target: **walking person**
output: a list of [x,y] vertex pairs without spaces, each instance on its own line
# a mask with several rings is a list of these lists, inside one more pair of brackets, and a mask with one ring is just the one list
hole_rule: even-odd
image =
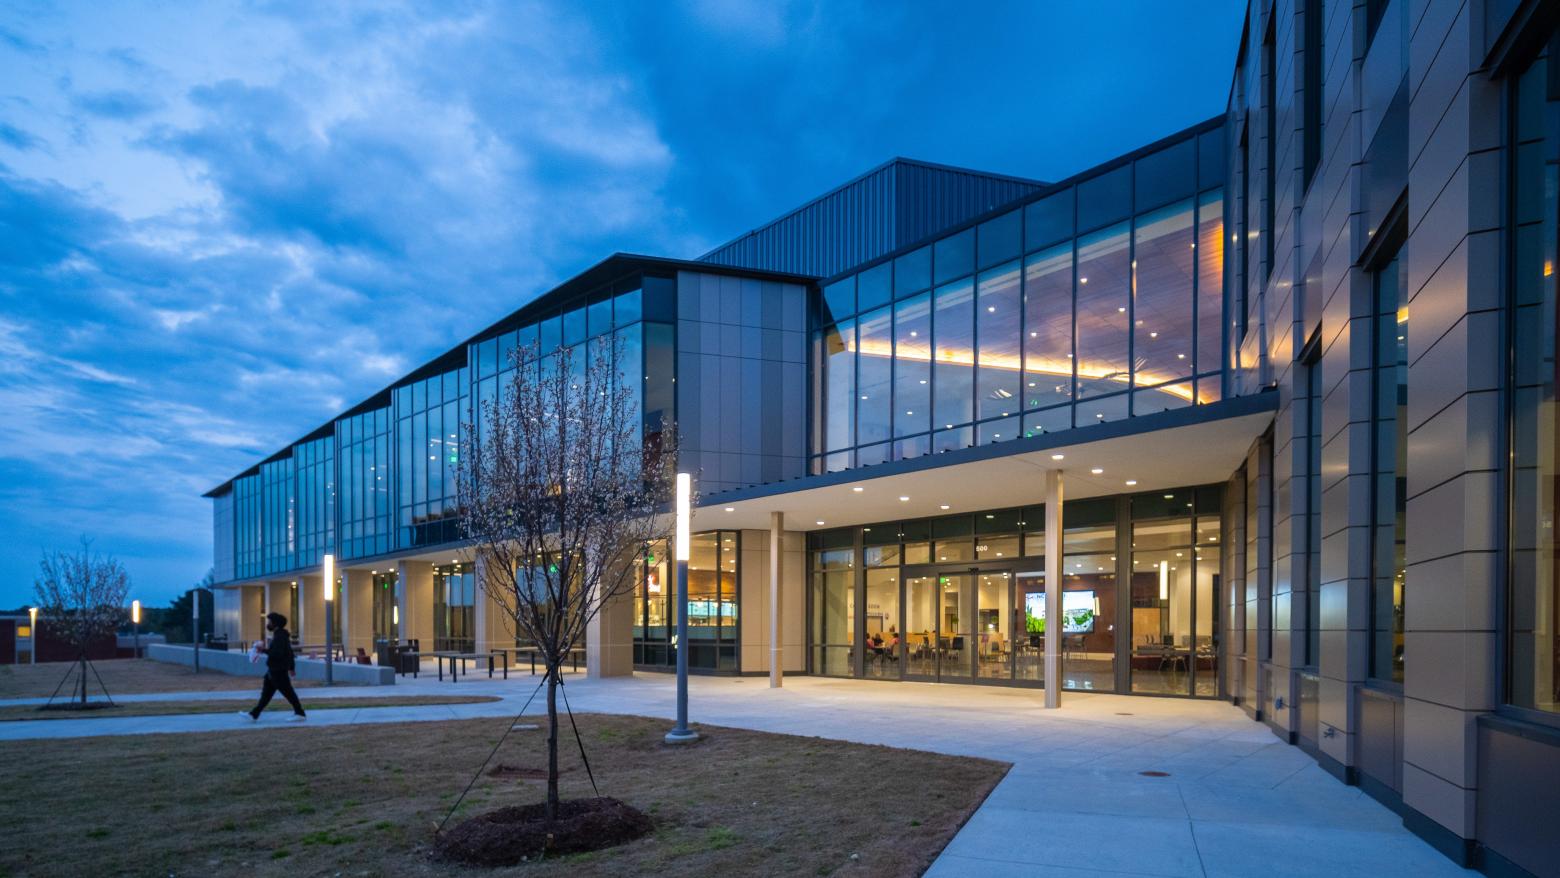
[[266,670],[261,694],[257,705],[249,711],[239,711],[241,715],[255,722],[276,693],[280,692],[294,710],[294,715],[287,721],[298,722],[306,719],[306,714],[289,678],[296,672],[290,634],[286,629],[287,618],[280,613],[272,612],[266,615],[266,627],[272,634],[269,646],[261,647],[266,656]]

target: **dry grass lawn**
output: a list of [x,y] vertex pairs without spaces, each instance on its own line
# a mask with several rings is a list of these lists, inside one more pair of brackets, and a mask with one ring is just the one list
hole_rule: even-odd
[[[7,767],[7,844],[0,846],[0,876],[130,875],[555,876],[780,875],[919,876],[1007,770],[994,761],[716,727],[700,727],[705,739],[691,746],[664,745],[665,720],[582,714],[579,725],[602,794],[619,798],[649,813],[657,824],[653,834],[618,848],[491,871],[430,862],[426,852],[433,829],[511,720],[478,720],[209,734],[156,735],[0,744],[0,759]],[[483,776],[456,818],[501,806],[541,801],[544,782]],[[514,731],[493,762],[532,770],[545,766],[544,731]],[[561,750],[565,797],[592,794],[571,735]]]
[[[64,719],[83,719],[213,713],[228,713],[253,708],[259,694],[255,698],[163,701],[147,702],[119,702],[115,707],[86,710],[42,710],[32,705],[0,706],[0,722],[9,721]],[[306,713],[323,710],[458,704],[493,702],[502,699],[492,696],[430,695],[338,698],[301,697]],[[265,714],[283,716],[291,714],[291,708],[283,698],[277,695],[267,707]]]
[[[240,677],[206,670],[196,675],[192,668],[146,659],[114,659],[91,663],[111,695],[193,691],[259,690],[259,677]],[[50,697],[73,663],[44,663],[36,665],[0,665],[0,699]],[[97,679],[89,672],[89,697],[101,698]],[[319,682],[294,679],[295,688],[315,687]]]

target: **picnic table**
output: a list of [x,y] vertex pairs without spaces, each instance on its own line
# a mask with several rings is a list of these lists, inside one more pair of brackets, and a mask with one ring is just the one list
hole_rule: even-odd
[[[528,658],[530,665],[530,673],[535,676],[537,663],[541,656],[538,647],[508,647],[503,649],[507,652],[515,653],[517,666],[522,658]],[[570,649],[568,657],[574,671],[578,673],[581,660],[586,651],[584,647],[575,647]]]
[[440,682],[444,679],[444,662],[449,661],[451,682],[458,682],[458,668],[464,667],[467,662],[486,660],[489,679],[492,678],[495,668],[495,659],[501,661],[503,678],[507,680],[509,665],[507,653],[499,648],[485,652],[437,651],[432,653],[437,663]]

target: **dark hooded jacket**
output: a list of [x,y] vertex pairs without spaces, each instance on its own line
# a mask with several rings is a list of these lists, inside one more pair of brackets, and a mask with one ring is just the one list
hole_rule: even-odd
[[295,670],[294,653],[292,649],[290,635],[285,627],[278,627],[273,633],[272,638],[267,650],[266,663],[268,671],[284,675]]

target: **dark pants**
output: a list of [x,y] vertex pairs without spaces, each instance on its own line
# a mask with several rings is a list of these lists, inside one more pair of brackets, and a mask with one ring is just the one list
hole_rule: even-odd
[[286,672],[268,670],[264,677],[262,692],[258,704],[249,712],[257,718],[262,713],[277,692],[280,692],[293,709],[296,714],[302,716],[305,712]]

